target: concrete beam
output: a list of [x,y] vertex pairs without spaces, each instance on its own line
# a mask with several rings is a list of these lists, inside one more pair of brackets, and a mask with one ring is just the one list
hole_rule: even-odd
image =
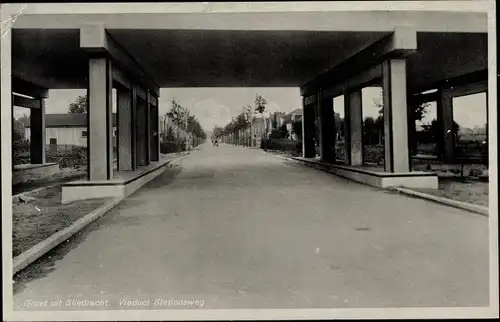
[[[31,3],[16,20],[15,28],[24,29],[44,28],[49,29],[76,29],[79,24],[91,21],[103,21],[108,29],[157,29],[236,30],[266,31],[271,30],[293,30],[367,32],[390,32],[394,25],[407,24],[415,25],[420,32],[488,32],[487,8],[482,12],[468,10],[464,12],[449,12],[449,4],[444,3],[434,11],[427,10],[415,11],[403,8],[395,9],[395,2],[389,2],[384,10],[375,11],[371,10],[357,11],[349,10],[350,4],[345,4],[344,10],[340,11],[322,8],[312,9],[315,4],[338,7],[341,3],[330,4],[326,2],[302,2],[303,7],[297,2],[292,6],[282,2],[283,8],[278,11],[272,10],[262,10],[262,4],[252,6],[256,12],[248,12],[248,4],[238,3],[244,8],[232,12],[227,10],[228,3],[218,3],[223,9],[218,12],[212,10],[217,3],[210,3],[209,13],[205,6],[199,10],[186,9],[180,10],[176,8],[182,4],[175,4],[175,9],[163,3],[117,3],[110,6],[94,4],[46,4]],[[469,4],[475,10],[482,5],[491,5],[488,2]],[[425,3],[427,7],[440,2]],[[57,6],[57,9],[48,9],[52,6]],[[270,2],[266,5],[277,6]],[[302,11],[305,6],[308,10]],[[197,5],[192,3],[185,5]],[[90,6],[84,9],[85,5]]]
[[90,54],[109,54],[113,60],[114,65],[127,72],[140,83],[152,90],[157,95],[159,95],[159,87],[157,83],[131,55],[113,38],[106,31],[104,24],[100,23],[95,23],[91,24],[86,24],[80,28],[80,47]]
[[323,97],[335,97],[340,96],[350,89],[362,88],[368,86],[372,84],[380,84],[382,77],[382,65],[377,65],[367,70],[356,75],[342,83],[335,85],[329,87],[323,90]]
[[392,33],[357,53],[326,72],[318,76],[312,81],[300,87],[300,91],[301,95],[306,96],[310,95],[320,90],[344,83],[346,79],[348,79],[388,59],[403,58],[417,51],[417,33],[415,29],[411,27],[396,27]]
[[19,78],[14,76],[12,76],[11,80],[12,92],[17,93],[36,98],[48,98],[48,89],[37,85]]
[[132,85],[126,74],[121,71],[120,69],[115,66],[113,66],[112,74],[113,80],[114,81],[118,83],[123,87],[129,90],[131,90]]
[[158,106],[158,104],[157,99],[153,93],[149,93],[149,101],[152,106]]
[[317,101],[317,95],[315,94],[312,95],[304,98],[304,104],[306,105],[315,104]]
[[144,100],[145,101],[146,101],[148,97],[147,94],[147,90],[139,86],[136,87],[136,92],[137,96]]
[[431,82],[426,84],[422,86],[415,87],[408,83],[408,93],[415,94],[434,89],[452,87],[466,86],[470,84],[485,82],[488,83],[488,70],[482,70],[473,73],[465,74],[460,76],[442,80],[437,82]]
[[12,98],[12,102],[13,106],[17,106],[32,109],[40,109],[41,107],[41,100],[39,99],[32,99],[20,96],[14,95],[13,93]]

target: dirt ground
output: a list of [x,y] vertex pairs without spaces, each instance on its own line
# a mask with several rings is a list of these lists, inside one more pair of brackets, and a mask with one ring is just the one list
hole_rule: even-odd
[[454,200],[471,203],[488,207],[489,201],[489,183],[484,181],[477,180],[450,178],[439,178],[439,190],[429,189],[413,189],[415,190],[441,197],[448,198]]
[[55,233],[69,226],[76,221],[92,211],[105,204],[107,198],[79,201],[69,204],[61,205],[61,187],[57,186],[33,193],[21,198],[25,201],[24,202],[16,198],[13,201],[12,226],[13,224],[13,256],[15,257]]

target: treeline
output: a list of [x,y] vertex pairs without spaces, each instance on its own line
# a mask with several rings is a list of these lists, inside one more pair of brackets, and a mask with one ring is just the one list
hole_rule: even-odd
[[206,133],[195,115],[190,112],[189,109],[184,107],[178,102],[174,98],[171,103],[171,109],[166,113],[167,119],[165,122],[164,133],[161,134],[162,141],[161,148],[163,153],[168,153],[188,150],[193,147],[197,146],[205,141],[207,137]]

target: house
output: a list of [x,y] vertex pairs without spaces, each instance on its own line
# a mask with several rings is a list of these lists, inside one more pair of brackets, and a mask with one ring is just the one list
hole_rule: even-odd
[[[87,124],[87,114],[73,114],[68,113],[64,114],[45,114],[45,142],[47,146],[62,146],[60,145],[87,147],[87,137],[88,133]],[[113,144],[116,145],[116,113],[113,113]],[[25,129],[25,137],[30,138],[31,127],[30,124],[26,124]]]
[[301,122],[302,118],[302,109],[300,108],[294,110],[286,115],[285,114],[284,120],[284,124],[286,124],[286,127],[288,132],[288,136],[290,139],[297,140],[299,139],[299,135],[298,133],[294,133],[293,126],[295,122]]

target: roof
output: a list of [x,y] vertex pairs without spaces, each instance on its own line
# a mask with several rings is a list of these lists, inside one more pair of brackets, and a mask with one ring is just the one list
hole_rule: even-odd
[[287,114],[289,115],[302,115],[302,108],[299,108],[294,110],[291,112]]
[[292,119],[292,116],[302,116],[302,108],[297,108],[299,109],[296,109],[286,115],[285,116],[284,121],[285,125],[287,123],[291,123]]
[[[63,114],[45,114],[45,128],[56,127],[87,127],[87,113],[73,113],[75,114],[68,113]],[[116,126],[116,113],[113,113],[113,126]],[[26,126],[30,128],[30,125]]]

